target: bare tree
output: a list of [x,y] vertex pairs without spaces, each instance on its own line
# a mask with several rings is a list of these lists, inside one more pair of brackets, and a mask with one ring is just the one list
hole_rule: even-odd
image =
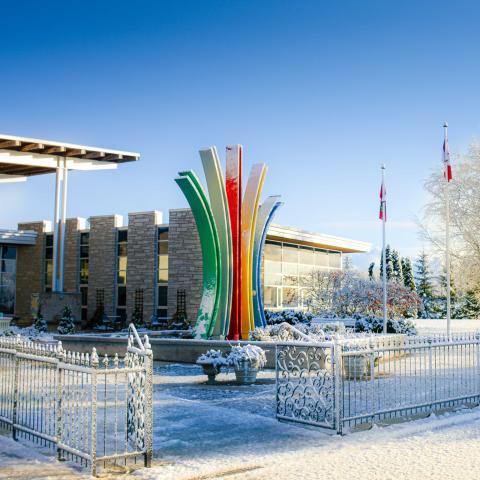
[[[463,290],[478,290],[480,285],[480,144],[476,142],[471,144],[466,154],[459,157],[454,166],[454,180],[449,184],[450,204],[450,220],[452,269],[457,280],[458,286]],[[422,237],[430,242],[436,252],[443,256],[445,252],[445,191],[446,183],[440,168],[439,172],[433,173],[425,183],[425,188],[431,197],[425,207],[423,218],[420,224]]]

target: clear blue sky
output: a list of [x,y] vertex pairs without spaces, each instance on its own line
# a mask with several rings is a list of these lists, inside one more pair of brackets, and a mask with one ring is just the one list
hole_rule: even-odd
[[[75,2],[2,2],[2,27],[0,31],[0,132],[137,151],[143,156],[139,163],[125,165],[113,172],[71,174],[69,216],[79,216],[182,207],[187,205],[173,179],[178,170],[192,168],[200,172],[199,148],[216,144],[222,154],[227,143],[243,143],[247,170],[254,162],[267,162],[269,169],[264,194],[282,194],[285,204],[276,222],[367,241],[378,247],[381,239],[378,217],[379,165],[387,163],[389,207],[389,241],[404,254],[414,254],[421,245],[413,222],[425,199],[421,183],[433,168],[439,168],[443,120],[449,120],[451,151],[462,151],[480,129],[478,109],[480,70],[478,57],[480,8],[477,2],[407,1],[282,1],[174,0],[150,2],[89,1]],[[24,184],[0,186],[0,226],[11,227],[21,220],[52,218],[54,176],[34,178]],[[363,266],[370,259],[366,256],[357,262]]]

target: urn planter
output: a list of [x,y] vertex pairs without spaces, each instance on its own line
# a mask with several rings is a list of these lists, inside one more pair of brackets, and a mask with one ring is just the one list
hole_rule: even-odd
[[204,374],[207,375],[208,379],[207,384],[212,385],[216,384],[216,382],[215,378],[220,372],[221,367],[219,365],[211,364],[201,364]]
[[253,366],[252,362],[249,360],[240,360],[234,365],[234,369],[237,383],[240,384],[249,385],[255,383],[259,369]]

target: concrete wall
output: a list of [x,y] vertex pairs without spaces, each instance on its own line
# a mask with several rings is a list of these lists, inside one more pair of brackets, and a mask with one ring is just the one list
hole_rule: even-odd
[[45,289],[45,233],[52,231],[51,222],[43,221],[38,222],[20,223],[18,226],[19,230],[33,230],[38,234],[35,246],[21,245],[17,246],[16,298],[15,309],[15,315],[19,317],[18,321],[19,325],[30,325],[32,321],[31,312],[31,299],[32,293],[42,293]]
[[96,216],[90,218],[89,259],[88,311],[90,318],[95,314],[97,304],[96,300],[97,296],[97,290],[103,290],[105,311],[106,315],[114,315],[116,308],[115,302],[116,296],[116,248],[117,228],[123,226],[123,217],[119,215],[109,215],[107,216]]
[[150,317],[156,310],[156,298],[155,291],[156,287],[157,241],[157,231],[158,225],[162,223],[162,216],[161,212],[155,211],[150,212],[129,213],[128,234],[127,288],[127,318],[130,319],[135,306],[135,292],[139,289],[143,290],[144,299],[143,308],[143,315],[144,321],[148,321]]
[[[271,342],[261,342],[247,341],[232,342],[217,340],[176,339],[156,338],[153,336],[148,336],[152,347],[154,360],[177,363],[195,363],[197,358],[202,354],[211,349],[221,350],[225,354],[229,354],[232,344],[238,344],[243,345],[248,344],[257,345],[266,351],[267,363],[266,368],[275,368],[275,343]],[[56,335],[54,338],[61,341],[64,348],[68,350],[77,351],[81,353],[91,352],[94,346],[101,357],[106,354],[110,356],[116,353],[120,356],[124,356],[126,352],[126,346],[127,342],[126,338],[113,338],[101,335],[82,336],[70,335]]]
[[170,211],[169,216],[169,278],[168,301],[168,312],[169,316],[175,314],[177,305],[177,291],[184,288],[186,292],[186,303],[187,317],[190,325],[195,323],[202,293],[203,266],[199,236],[191,209],[175,209]]

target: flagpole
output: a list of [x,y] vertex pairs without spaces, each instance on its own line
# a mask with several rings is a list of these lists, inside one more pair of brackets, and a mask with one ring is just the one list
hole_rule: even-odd
[[[383,333],[387,334],[387,276],[386,253],[386,211],[385,204],[387,199],[383,198],[381,207],[383,212],[382,219],[382,248],[383,270],[382,274],[383,286]],[[382,185],[382,189],[385,189],[384,185],[385,177],[385,164],[382,164],[381,167]]]
[[[448,166],[444,163],[444,180],[446,181],[445,188],[445,206],[446,210],[445,239],[445,246],[446,250],[445,254],[446,270],[446,283],[447,305],[446,309],[447,327],[447,336],[451,339],[451,292],[450,269],[450,212],[449,189]],[[444,139],[445,145],[448,145],[448,124],[446,121],[443,126],[444,128]]]

